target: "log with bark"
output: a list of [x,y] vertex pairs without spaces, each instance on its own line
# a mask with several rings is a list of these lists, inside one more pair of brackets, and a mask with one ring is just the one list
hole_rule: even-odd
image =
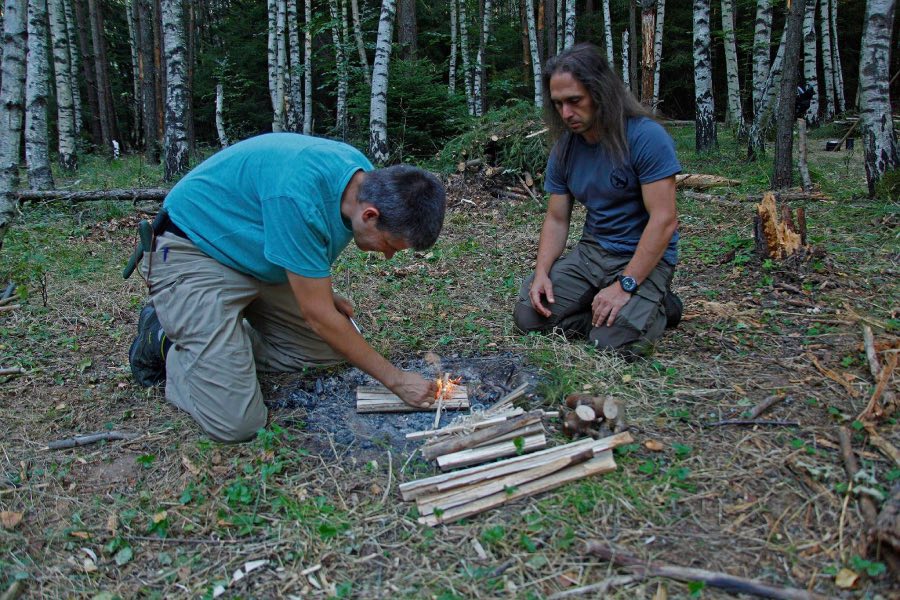
[[18,198],[20,202],[29,201],[49,201],[53,200],[71,202],[93,201],[98,200],[121,201],[125,200],[133,202],[142,201],[163,201],[169,190],[160,188],[135,188],[133,189],[120,189],[81,191],[59,190],[45,190],[41,191],[31,190],[18,190]]

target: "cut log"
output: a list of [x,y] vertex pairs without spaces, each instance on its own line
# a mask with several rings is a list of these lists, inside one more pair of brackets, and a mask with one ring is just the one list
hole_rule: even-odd
[[605,419],[611,423],[614,423],[619,416],[620,410],[618,403],[613,397],[608,396],[604,401],[603,405],[602,414]]
[[[396,412],[436,411],[436,402],[428,407],[415,407],[407,404],[386,388],[379,386],[358,386],[357,391],[357,413]],[[456,410],[469,408],[469,402],[466,387],[461,385],[453,389],[451,398],[443,400],[443,410]]]
[[521,443],[517,444],[513,441],[506,441],[477,448],[469,449],[437,457],[438,466],[445,471],[482,463],[505,457],[512,456],[521,453],[525,453],[544,448],[547,443],[546,436],[542,433],[523,437]]
[[440,456],[481,445],[492,440],[499,441],[502,436],[541,421],[543,415],[542,411],[534,411],[509,419],[497,424],[466,435],[458,436],[428,444],[421,449],[423,457],[427,460],[432,460]]
[[464,172],[467,168],[471,168],[482,164],[484,159],[478,158],[466,161],[462,161],[457,164],[457,172]]
[[150,188],[142,189],[136,188],[134,189],[120,189],[85,191],[53,190],[38,191],[34,190],[19,190],[18,195],[19,201],[43,201],[56,200],[70,202],[75,202],[101,200],[121,201],[125,200],[134,202],[139,200],[150,201],[163,201],[169,190],[158,188]]
[[592,406],[584,405],[580,405],[575,408],[575,413],[579,420],[585,423],[591,423],[596,420],[597,414]]
[[503,441],[512,440],[518,437],[524,437],[541,433],[542,434],[547,434],[542,423],[538,422],[510,432],[497,437],[497,438],[481,443],[473,448],[479,448]]

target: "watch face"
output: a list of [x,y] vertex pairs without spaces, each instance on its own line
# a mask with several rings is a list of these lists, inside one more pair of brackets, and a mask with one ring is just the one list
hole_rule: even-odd
[[635,279],[629,276],[621,276],[619,279],[621,285],[624,291],[631,293],[636,290],[637,286]]

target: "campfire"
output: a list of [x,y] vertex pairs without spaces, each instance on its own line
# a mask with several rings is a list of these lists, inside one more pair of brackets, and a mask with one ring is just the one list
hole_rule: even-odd
[[445,372],[442,377],[438,377],[435,381],[437,388],[435,395],[435,400],[450,400],[453,396],[454,388],[461,383],[463,377],[451,378],[449,373]]

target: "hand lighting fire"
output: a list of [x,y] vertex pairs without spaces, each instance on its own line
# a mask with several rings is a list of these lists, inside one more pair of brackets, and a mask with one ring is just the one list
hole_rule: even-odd
[[452,397],[454,388],[461,383],[462,377],[451,378],[449,373],[443,373],[443,377],[438,377],[435,381],[437,387],[437,391],[435,395],[435,400],[450,400]]

